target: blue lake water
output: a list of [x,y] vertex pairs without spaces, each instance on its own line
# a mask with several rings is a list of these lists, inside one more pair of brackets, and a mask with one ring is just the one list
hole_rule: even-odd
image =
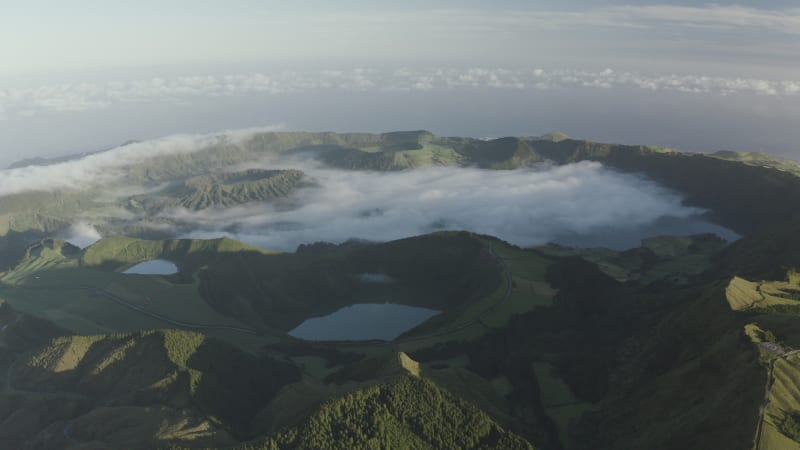
[[176,265],[170,261],[157,259],[143,262],[133,266],[123,273],[130,274],[159,275],[165,275],[177,273],[178,269]]
[[318,341],[341,340],[392,340],[440,312],[432,309],[389,303],[381,304],[356,304],[344,307],[327,316],[308,319],[297,327],[289,332],[289,335],[306,340]]

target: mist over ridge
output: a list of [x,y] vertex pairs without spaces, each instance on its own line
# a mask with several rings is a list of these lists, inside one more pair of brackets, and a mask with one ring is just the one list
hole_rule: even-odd
[[[470,168],[425,168],[393,173],[355,172],[309,167],[302,168],[318,185],[298,191],[293,198],[300,207],[283,211],[268,205],[260,207],[245,206],[223,210],[215,209],[194,212],[180,209],[165,212],[165,217],[196,224],[200,230],[186,236],[210,238],[223,234],[265,248],[292,251],[300,244],[321,241],[340,243],[350,239],[385,241],[442,230],[464,230],[495,236],[521,246],[539,245],[562,238],[599,234],[633,234],[622,246],[634,246],[648,233],[647,228],[662,219],[690,220],[700,215],[704,210],[681,205],[681,196],[639,176],[620,173],[593,162],[582,162],[561,166],[543,166],[501,172]],[[602,247],[604,238],[592,243]]]
[[[713,231],[730,240],[737,235],[703,220],[704,209],[682,205],[683,196],[640,175],[618,171],[593,160],[557,165],[544,161],[509,170],[489,170],[468,166],[426,166],[385,172],[370,170],[343,170],[327,166],[319,150],[295,152],[251,151],[253,141],[270,135],[271,128],[195,136],[183,135],[132,144],[67,162],[5,170],[0,187],[0,197],[31,191],[59,191],[92,192],[99,189],[118,206],[82,210],[60,236],[83,247],[125,224],[135,224],[136,229],[173,237],[208,238],[227,236],[269,249],[294,252],[298,245],[321,241],[339,243],[352,239],[385,241],[443,230],[464,230],[495,236],[521,246],[532,246],[554,241],[571,245],[631,248],[642,238],[660,234],[690,234]],[[159,194],[167,185],[159,170],[174,163],[174,159],[198,166],[191,173],[240,173],[265,174],[284,172],[303,173],[298,185],[281,187],[274,201],[253,202],[227,207],[212,203],[199,209],[188,209],[175,200],[148,212],[130,207]],[[209,184],[207,194],[219,188]],[[164,195],[178,195],[168,189]],[[145,182],[131,174],[143,175]],[[429,139],[423,134],[413,139]]]

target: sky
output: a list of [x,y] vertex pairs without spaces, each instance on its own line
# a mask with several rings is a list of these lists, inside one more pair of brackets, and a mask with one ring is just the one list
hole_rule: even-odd
[[590,0],[568,1],[326,1],[285,2],[242,0],[145,0],[134,2],[115,0],[0,0],[0,165],[36,155],[51,156],[109,148],[132,139],[147,139],[179,133],[207,133],[229,129],[270,126],[288,130],[383,131],[425,128],[437,134],[487,137],[542,134],[556,129],[576,137],[613,142],[662,145],[695,151],[758,150],[799,158],[800,80],[800,7],[788,1],[712,2],[630,0],[622,3]]

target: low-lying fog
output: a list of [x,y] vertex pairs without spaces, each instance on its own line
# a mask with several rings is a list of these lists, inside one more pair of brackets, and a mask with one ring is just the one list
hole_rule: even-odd
[[303,167],[304,171],[317,182],[317,186],[300,190],[292,197],[300,206],[294,209],[284,210],[268,206],[249,205],[223,210],[186,211],[176,210],[165,213],[166,217],[196,224],[198,229],[187,237],[210,238],[223,234],[265,248],[292,251],[300,244],[321,241],[340,243],[352,238],[385,241],[441,230],[466,230],[495,236],[521,246],[539,245],[552,241],[574,246],[603,246],[620,249],[638,246],[642,238],[657,235],[714,232],[728,239],[735,238],[735,234],[702,219],[703,210],[682,205],[682,197],[644,178],[611,170],[598,163],[584,162],[562,166],[546,166],[508,171],[494,171],[469,168],[430,168],[388,173],[340,171],[315,167]]
[[[232,167],[228,170],[292,168],[302,169],[313,183],[295,192],[278,207],[270,203],[249,204],[226,209],[213,208],[200,211],[177,209],[163,211],[160,216],[141,222],[128,211],[116,208],[121,215],[115,220],[136,220],[137,224],[170,231],[177,237],[210,238],[229,236],[257,246],[292,252],[301,244],[322,241],[340,243],[353,238],[375,241],[385,241],[441,230],[466,230],[495,236],[521,246],[534,246],[552,241],[573,246],[603,246],[618,249],[636,247],[642,238],[657,235],[714,232],[729,240],[737,237],[735,233],[703,220],[704,210],[683,205],[681,195],[640,176],[615,171],[592,161],[560,166],[545,165],[509,171],[484,170],[475,168],[436,167],[387,173],[337,170],[322,166],[312,155],[306,154],[278,160],[275,156],[262,162]],[[0,186],[0,195],[10,195],[20,191],[104,186],[123,175],[126,165],[164,154],[183,154],[205,148],[223,137],[203,136],[177,136],[128,146],[61,164],[4,171]],[[86,214],[61,236],[83,247],[97,240],[108,218],[94,212]],[[143,187],[117,187],[113,191],[129,195],[142,191]],[[240,131],[225,136],[243,136],[250,132]],[[232,138],[225,142],[235,146],[237,141]]]

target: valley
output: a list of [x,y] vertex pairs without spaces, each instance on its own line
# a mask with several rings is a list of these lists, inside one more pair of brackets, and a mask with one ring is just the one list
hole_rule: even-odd
[[[602,144],[552,136],[487,140],[437,137],[427,132],[356,134],[267,132],[233,140],[223,136],[207,138],[201,148],[154,156],[106,169],[122,177],[96,177],[69,188],[20,191],[0,196],[2,267],[0,275],[0,368],[6,379],[0,398],[0,440],[21,448],[227,448],[238,449],[380,447],[589,449],[794,448],[798,402],[793,387],[800,368],[791,349],[800,347],[796,210],[784,206],[800,197],[800,180],[787,166],[748,155],[696,155],[655,147]],[[519,236],[536,236],[539,224],[520,214],[521,234],[497,227],[497,236],[469,226],[486,223],[447,211],[422,218],[440,225],[393,239],[325,239],[313,229],[300,232],[303,242],[291,250],[254,245],[227,236],[268,236],[271,230],[302,230],[301,216],[323,221],[333,216],[306,209],[320,190],[349,188],[391,174],[408,176],[439,167],[459,170],[435,175],[474,183],[494,177],[530,177],[563,191],[585,174],[632,184],[681,214],[636,216],[612,197],[620,188],[612,183],[606,203],[588,202],[616,217],[621,226],[549,224],[584,242],[606,242],[605,246],[569,244],[548,231],[529,246]],[[416,204],[367,209],[357,202],[355,220],[370,226],[398,211],[412,215]],[[494,200],[475,204],[476,217],[522,209],[521,205]],[[93,241],[80,248],[66,239],[78,224],[91,225]],[[64,164],[88,164],[108,153],[14,170],[45,171]],[[261,217],[288,213],[299,222],[263,222]],[[600,214],[588,207],[570,218]],[[344,201],[326,208],[350,212]],[[432,188],[427,196],[448,196]]]

